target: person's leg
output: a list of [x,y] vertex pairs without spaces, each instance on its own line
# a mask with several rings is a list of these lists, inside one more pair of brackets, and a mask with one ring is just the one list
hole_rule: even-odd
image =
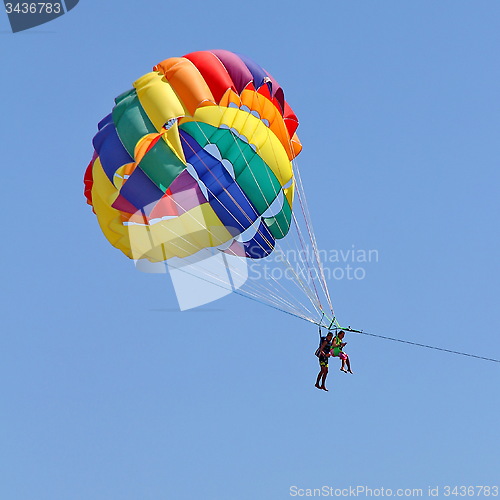
[[322,377],[321,389],[327,391],[329,391],[328,390],[325,385],[326,380],[328,372],[328,366],[324,366],[323,369],[324,369]]
[[347,357],[342,351],[339,355],[342,361],[342,364],[340,370],[344,372],[345,373],[347,373],[347,370],[345,369],[346,357]]
[[320,370],[318,374],[315,386],[316,388],[321,389],[320,382],[321,378],[323,377],[325,366],[325,360],[322,356],[319,358]]
[[350,360],[348,355],[346,355],[346,360],[348,372],[352,374],[353,372],[351,371]]
[[315,387],[319,389],[321,388],[319,384],[322,376],[323,371],[323,367],[321,365],[317,378],[316,382]]

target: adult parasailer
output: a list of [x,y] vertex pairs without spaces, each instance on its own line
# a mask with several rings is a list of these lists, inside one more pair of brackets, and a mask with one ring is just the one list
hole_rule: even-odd
[[332,342],[333,336],[332,332],[328,332],[326,336],[322,337],[321,334],[321,329],[320,331],[320,344],[316,352],[319,362],[320,366],[320,370],[317,376],[315,387],[324,391],[328,391],[325,384],[328,373],[328,363],[332,346]]

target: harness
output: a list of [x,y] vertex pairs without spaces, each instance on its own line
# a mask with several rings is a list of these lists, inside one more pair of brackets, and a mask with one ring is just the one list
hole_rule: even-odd
[[325,356],[329,353],[332,348],[332,344],[331,340],[329,343],[327,340],[327,343],[325,347],[326,351],[321,349],[322,344],[326,339],[326,335],[324,338],[322,335],[321,327],[319,327],[319,337],[320,337],[319,341],[319,345],[315,352],[315,356],[319,357],[324,356]]

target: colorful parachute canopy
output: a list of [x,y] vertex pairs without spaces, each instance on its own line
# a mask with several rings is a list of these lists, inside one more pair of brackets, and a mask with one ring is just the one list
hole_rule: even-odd
[[218,249],[225,253],[255,259],[262,258],[272,253],[277,240],[285,237],[290,229],[294,191],[292,161],[302,148],[295,132],[299,122],[285,100],[282,89],[269,73],[246,57],[223,50],[195,52],[163,61],[133,84],[133,89],[117,97],[112,112],[101,121],[93,141],[95,152],[85,174],[85,194],[97,217],[101,228],[109,242],[131,258],[160,262],[175,257],[188,257],[206,248]]

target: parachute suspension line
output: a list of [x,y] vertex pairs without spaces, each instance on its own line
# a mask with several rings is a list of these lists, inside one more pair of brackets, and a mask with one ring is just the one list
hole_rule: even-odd
[[[307,319],[307,317],[302,314],[293,304],[278,296],[272,295],[272,298],[269,297],[269,291],[266,295],[262,294],[254,293],[250,291],[245,291],[248,297],[271,306],[284,312],[286,312],[295,316]],[[206,269],[200,269],[199,271],[205,274],[211,278],[211,280],[206,279],[199,276],[199,273],[195,274],[191,273],[183,268],[176,268],[180,271],[193,276],[220,287],[229,291],[236,291],[232,287],[227,285],[227,281],[220,278],[220,276]],[[190,243],[182,236],[173,231],[174,234],[188,244]],[[181,247],[172,242],[170,244],[180,249]],[[220,282],[215,284],[213,280]],[[258,300],[259,297],[264,300]],[[309,311],[306,311],[310,314],[313,314]],[[272,300],[273,297],[276,300]]]
[[[243,158],[246,165],[248,167],[254,181],[259,190],[262,197],[265,198],[265,197],[260,185],[257,180],[253,171],[250,167],[249,163],[242,150],[239,143],[236,139],[235,134],[231,132],[231,136],[235,145],[238,149],[242,158]],[[269,141],[275,160],[277,164],[279,163],[274,146],[273,142]],[[266,130],[268,139],[272,136],[274,136],[273,132],[267,126]],[[271,174],[269,168],[266,168],[265,171],[270,182],[272,182]],[[280,230],[283,234],[285,233],[284,229],[280,224],[279,220],[276,220],[278,226]],[[199,127],[203,135],[204,135],[208,142],[210,142],[205,133],[201,129],[201,127]],[[222,119],[223,114],[224,114],[221,108],[218,108]],[[293,181],[293,174],[292,176],[291,180]],[[318,302],[320,302],[319,297],[318,298]],[[293,168],[292,170],[292,175],[293,173]],[[290,145],[291,147],[291,140]]]
[[[305,260],[299,251],[300,259],[305,271],[307,270],[313,286],[313,290],[306,286],[308,295],[312,303],[316,302],[316,309],[318,313],[323,309],[320,296],[317,291],[314,279],[311,272],[311,268],[310,263],[308,259],[308,253],[304,246],[301,227],[300,227],[295,216],[294,210],[292,210],[292,216],[295,222],[295,225],[300,244],[304,250],[305,256],[304,254]],[[293,267],[287,259],[288,267],[296,277],[299,282],[302,283],[302,281],[295,271]],[[273,142],[271,140],[270,143],[271,147],[276,163],[279,163],[274,146]],[[291,162],[292,168],[292,176],[291,181],[295,183],[295,179],[293,167],[295,165]],[[268,128],[266,129],[268,138],[272,135],[272,131]],[[269,169],[266,169],[266,172],[270,181],[271,181],[271,175]],[[315,300],[310,296],[308,291],[314,292],[315,296]],[[280,229],[283,233],[283,230],[280,225],[278,220],[277,222]],[[289,146],[292,147],[290,140]],[[281,251],[281,255],[283,256],[283,251]],[[302,269],[299,274],[302,275]],[[294,245],[297,247],[299,245]],[[246,163],[246,157],[245,160]]]
[[321,346],[322,330],[322,326],[321,324],[324,316],[324,312],[323,312],[318,324],[318,329],[320,340],[320,344]]
[[[295,247],[303,249],[297,253],[303,268],[304,269],[299,272],[309,277],[309,280],[312,285],[312,290],[315,294],[318,306],[317,310],[318,316],[323,310],[320,295],[316,286],[316,279],[318,279],[322,289],[324,290],[323,285],[319,279],[320,274],[316,269],[313,261],[308,258],[310,254],[309,249],[310,245],[312,245],[314,240],[309,232],[309,238],[310,244],[307,244],[303,233],[302,226],[297,217],[297,210],[292,211],[292,220],[296,229],[297,234],[293,237],[298,240]],[[300,201],[300,192],[298,190],[298,197]],[[302,213],[304,220],[306,214]],[[325,292],[324,296],[328,296]],[[301,209],[302,211],[302,206],[300,203]]]
[[[241,212],[246,217],[249,222],[253,222],[251,220],[231,194],[227,190],[215,176],[210,170],[200,157],[200,161],[207,170],[214,178],[215,180],[234,202],[237,207]],[[289,293],[287,289],[272,276],[270,277],[275,283],[281,287],[283,291]],[[233,218],[236,222],[237,220],[236,218],[223,203],[219,202]],[[270,246],[270,242],[268,242],[266,236],[259,231],[261,230],[257,231]],[[263,287],[264,289],[264,295],[268,295],[269,291]],[[217,199],[213,192],[208,188],[206,189]],[[308,313],[313,314],[302,304],[301,304]],[[257,244],[260,246],[264,251],[264,249],[260,243]],[[205,136],[206,140],[210,143],[210,140]],[[203,132],[200,127],[200,131]],[[295,300],[297,299],[292,296]]]
[[[299,256],[303,269],[299,271],[298,275],[288,259],[283,259],[284,252],[280,247],[280,255],[282,258],[284,263],[288,265],[288,269],[292,271],[298,282],[302,284],[303,282],[299,275],[305,274],[306,270],[310,277],[313,289],[305,284],[304,285],[305,290],[318,314],[323,308],[320,296],[317,291],[314,279],[311,272],[311,267],[308,258],[308,253],[304,245],[304,241],[301,228],[295,216],[294,209],[291,214],[295,223],[295,226],[300,245],[304,251],[302,255],[299,251]],[[271,141],[270,143],[276,163],[278,163],[278,159],[275,150],[274,145]],[[293,162],[292,164],[292,182],[295,182],[295,178],[293,168]],[[270,169],[266,169],[268,177],[271,181]],[[268,138],[272,133],[269,128],[267,128]],[[294,240],[297,236],[292,232]],[[315,298],[313,298],[311,292],[314,292]],[[278,222],[281,231],[283,232],[283,230]],[[291,234],[289,230],[287,234]],[[298,249],[299,245],[295,245]]]
[[313,296],[310,290],[296,272],[292,265],[289,263],[288,259],[283,257],[284,253],[281,248],[277,254],[280,258],[281,256],[281,261],[287,265],[288,271],[289,269],[296,278],[296,282],[302,289],[305,292],[311,303],[315,309],[318,315],[321,308],[321,304],[317,301],[317,297]]
[[[316,298],[312,295],[310,290],[303,282],[297,274],[290,263],[286,258],[283,258],[283,253],[281,253],[282,261],[288,264],[288,268],[294,275],[297,281],[295,282],[303,291],[308,296],[311,303],[319,314],[318,307],[321,309],[321,305],[317,303]],[[209,168],[202,159],[198,156],[199,161],[206,169],[229,197],[240,211],[251,224],[253,222],[239,204],[223,185],[220,181]],[[255,232],[263,237],[263,239],[272,249],[273,245],[267,238],[259,229]],[[199,123],[195,121],[190,123],[196,123],[200,131],[205,137],[208,143],[212,144],[211,142],[199,125]],[[233,218],[237,221],[236,217],[230,211],[223,203],[219,202]],[[284,290],[287,290],[272,276],[270,278]],[[184,138],[183,140],[196,156],[196,153],[186,140]],[[236,139],[233,133],[231,132],[232,139],[236,142]],[[255,177],[251,169],[249,169],[255,181],[256,181]],[[213,196],[217,199],[213,192],[207,188]],[[265,250],[260,243],[257,244],[264,250]],[[248,165],[248,161],[244,158],[246,164]]]
[[[232,200],[237,207],[250,223],[253,223],[246,213],[239,204],[234,198],[227,190],[209,168],[202,159],[198,156],[199,161],[213,177],[214,179],[228,195]],[[237,222],[236,218],[224,204],[219,201],[219,202],[233,219]],[[257,231],[267,243],[271,246],[271,242],[267,241],[266,235],[262,234],[261,231]],[[287,291],[275,278],[271,276],[271,279],[282,288],[285,292]],[[207,191],[209,191],[212,196],[217,199],[213,192],[207,187]],[[187,145],[196,155],[196,153],[188,143],[183,139]],[[270,292],[265,288],[265,295],[267,296]],[[311,312],[301,304],[309,315]],[[264,248],[258,243],[260,247],[264,250]],[[307,293],[307,289],[303,290]],[[209,143],[211,142],[206,138]],[[297,299],[294,297],[295,301]]]
[[[336,319],[337,318],[333,317],[331,322],[329,326],[328,325],[328,329],[331,329],[333,327],[334,329],[338,329],[339,327],[338,322],[337,324]],[[334,325],[336,326],[333,326]]]
[[319,280],[323,291],[325,295],[332,314],[333,316],[335,313],[332,304],[327,283],[325,278],[323,266],[319,254],[318,247],[309,212],[300,172],[297,162],[294,162],[294,164],[297,182],[297,196],[299,201],[306,225],[316,261],[318,272],[318,280]]
[[233,290],[233,293],[237,294],[255,301],[268,306],[285,313],[298,318],[314,324],[314,318],[310,317],[304,315],[299,312],[291,312],[287,310],[278,307],[270,303],[264,301],[257,298],[246,295],[238,290]]
[[[294,174],[293,178],[297,186],[297,195],[302,214],[308,233],[309,237],[319,268],[319,272],[314,273],[319,281],[324,294],[327,300],[333,315],[333,310],[323,270],[317,249],[316,239],[312,229],[312,225],[308,219],[309,218],[303,186],[297,164],[293,160],[292,165]],[[308,273],[313,286],[313,290],[308,286],[308,290],[314,291],[316,297],[316,301],[313,301],[310,295],[308,294],[312,303],[316,302],[316,309],[319,314],[323,309],[320,296],[316,288],[315,280],[311,269],[315,269],[309,260],[309,253],[306,246],[301,226],[296,216],[296,211],[294,210],[292,215],[300,245],[304,252],[298,254],[304,268],[299,274]],[[289,267],[295,275],[298,281],[302,281],[288,261]],[[275,156],[274,146],[271,145]],[[268,134],[272,133],[268,129]]]
[[[238,289],[235,289],[227,285],[227,282],[219,279],[222,283],[222,284],[213,283],[213,281],[206,279],[202,277],[198,274],[194,274],[189,272],[184,269],[178,269],[183,272],[190,275],[207,282],[215,285],[239,295],[275,309],[308,322],[314,323],[314,319],[303,314],[302,314],[300,310],[292,308],[290,309],[286,309],[275,303],[269,300],[265,300],[259,295],[252,294],[246,291],[244,292]],[[212,275],[217,280],[217,276],[212,274]]]
[[[180,271],[198,278],[232,292],[234,292],[252,299],[292,315],[309,321],[313,321],[312,319],[304,314],[292,304],[286,301],[277,301],[275,302],[269,298],[269,292],[265,295],[256,294],[249,291],[245,291],[245,294],[238,290],[235,290],[217,275],[205,269],[201,271],[212,278],[212,280],[205,279],[197,274],[191,273],[183,268],[178,268]],[[174,234],[188,243],[186,239],[183,237],[174,232]],[[172,242],[170,243],[178,248],[182,248]],[[219,283],[215,283],[211,280],[219,281]],[[283,307],[283,304],[290,307]],[[309,310],[308,314],[312,314]]]
[[[318,305],[321,310],[321,305],[318,297],[315,298],[311,295],[310,290],[303,282],[300,277],[295,271],[295,270],[288,260],[289,259],[284,258],[282,249],[275,246],[280,244],[276,241],[274,247],[277,255],[279,255],[286,268],[294,275],[297,281],[296,285],[300,286],[303,291],[307,295],[313,306],[317,311]],[[259,190],[262,197],[265,198],[264,194],[256,178],[252,168],[251,168],[235,136],[231,130],[231,137],[235,145],[238,149],[255,183]],[[207,142],[211,143],[209,138],[206,135],[197,122],[196,122],[200,131],[204,136]],[[261,235],[266,242],[270,247],[272,246],[265,236],[258,229],[257,233]],[[285,233],[278,220],[276,221],[281,233]],[[276,155],[272,141],[270,144],[277,162]],[[269,179],[271,182],[271,176],[269,171],[266,167],[266,172]],[[222,120],[223,113],[222,109],[219,110]],[[268,138],[271,134],[269,129],[267,129]],[[280,284],[281,287],[288,292],[289,291]],[[242,214],[246,215],[242,210]]]
[[[288,306],[292,309],[296,309],[294,305],[280,295],[278,293],[275,297],[273,293],[273,297],[278,301]],[[262,295],[268,298],[269,294],[269,290],[263,287],[257,283],[252,283],[253,287],[258,289],[258,284],[262,289]],[[205,273],[210,274],[213,278],[224,283],[226,282],[215,274],[207,270],[204,270]],[[196,222],[203,228],[203,225],[188,211],[189,216]],[[182,236],[174,232],[173,233],[185,242],[194,246]],[[244,278],[237,270],[233,269],[231,271],[239,277]],[[179,207],[184,210],[184,208],[175,200],[173,200],[175,204]],[[181,247],[172,242],[170,243],[180,249]],[[306,307],[301,304],[310,314],[312,314]],[[257,291],[254,293],[257,294]],[[198,267],[202,267],[201,265]]]
[[[311,262],[309,260],[309,253],[305,244],[305,240],[302,233],[302,229],[295,214],[297,210],[292,210],[292,216],[297,235],[293,234],[294,239],[298,239],[299,244],[295,244],[296,248],[302,247],[303,252],[299,252],[298,256],[303,267],[300,271],[300,275],[308,273],[312,285],[312,290],[316,297],[317,311],[318,315],[323,308],[320,295],[317,290],[313,274],[311,270],[315,266],[311,266]],[[292,161],[292,180],[297,187],[297,181],[294,169],[294,164]],[[274,147],[271,143],[276,162],[277,160],[276,154],[274,148]],[[268,129],[268,134],[272,133]],[[292,147],[290,141],[289,145]],[[309,286],[308,289],[311,289]]]
[[[299,241],[303,251],[306,256],[304,262],[307,267],[308,274],[314,289],[321,310],[323,310],[323,306],[322,306],[316,286],[315,281],[312,270],[313,266],[311,266],[307,258],[307,254],[308,250],[307,246],[305,244],[300,228],[299,224],[296,217],[292,211],[292,217],[295,224],[297,228]],[[301,255],[301,260],[303,260]]]
[[325,276],[323,266],[320,257],[317,243],[308,207],[300,171],[297,161],[293,161],[294,170],[297,187],[297,193],[299,201],[304,218],[309,237],[311,242],[319,272],[318,280],[319,279],[324,293],[333,316],[335,316],[334,310]]
[[[275,240],[274,251],[281,259],[286,269],[292,272],[301,288],[308,297],[311,303],[318,313],[322,308],[321,302],[318,294],[316,292],[316,297],[314,298],[309,287],[304,283],[300,276],[301,273],[297,274],[295,270],[287,258],[284,257],[284,253],[279,240]],[[231,137],[246,165],[263,199],[265,199],[265,197],[261,187],[255,176],[255,175],[236,138],[231,130]],[[274,135],[269,128],[266,128],[267,138],[271,147],[276,163],[279,164],[273,142],[269,140],[270,136]],[[288,227],[286,232],[278,220],[276,220],[278,227],[283,235],[288,232]],[[271,184],[272,181],[271,174],[269,168],[266,168],[265,171]],[[218,108],[222,119],[223,113],[222,109]],[[209,143],[209,140],[199,126],[199,128]],[[293,180],[293,170],[292,172],[292,182]],[[299,232],[301,228],[297,228]]]

